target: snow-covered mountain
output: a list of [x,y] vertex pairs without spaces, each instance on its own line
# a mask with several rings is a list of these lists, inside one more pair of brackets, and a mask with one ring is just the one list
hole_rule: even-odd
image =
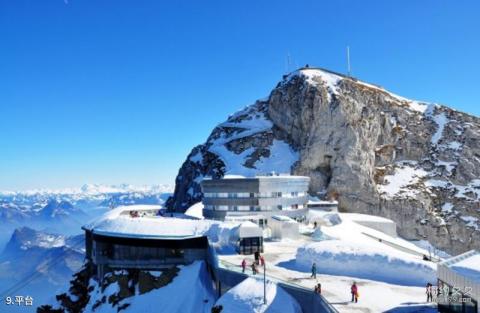
[[444,106],[405,99],[377,86],[322,69],[303,68],[284,77],[267,98],[243,109],[215,127],[205,143],[193,148],[178,173],[174,195],[167,203],[168,209],[182,211],[203,199],[199,183],[205,176],[220,177],[229,174],[255,175],[272,171],[307,175],[312,179],[308,190],[312,195],[325,194],[333,198],[338,198],[340,210],[377,215],[393,219],[399,227],[399,234],[408,239],[426,239],[442,250],[457,253],[480,247],[480,119]]
[[94,279],[87,264],[76,274],[71,282],[68,291],[57,296],[55,303],[39,307],[38,313],[50,313],[63,311],[68,312],[129,312],[133,313],[140,312],[187,312],[210,313],[215,300],[215,294],[210,274],[205,263],[199,260],[192,264],[184,266],[173,267],[162,272],[142,270],[119,270],[108,273],[100,283]]
[[[1,293],[8,292],[9,297],[14,294],[23,295],[30,295],[39,303],[48,301],[57,291],[65,288],[74,273],[80,268],[83,263],[84,257],[84,235],[71,236],[67,236],[37,231],[27,227],[23,227],[15,230],[2,253],[0,255],[0,280],[2,283]],[[25,309],[23,306],[19,311]]]
[[15,228],[26,226],[37,229],[47,230],[53,232],[72,235],[80,232],[80,227],[89,220],[98,216],[111,208],[121,205],[140,204],[163,204],[170,194],[172,188],[167,185],[149,186],[138,187],[125,184],[113,186],[91,184],[80,187],[60,190],[37,190],[9,192],[0,192],[0,248]]

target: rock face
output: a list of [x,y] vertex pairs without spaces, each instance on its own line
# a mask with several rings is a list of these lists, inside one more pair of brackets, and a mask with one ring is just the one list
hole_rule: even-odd
[[254,175],[272,171],[311,176],[309,191],[312,195],[321,194],[339,199],[339,210],[371,214],[390,218],[397,222],[399,234],[406,239],[426,239],[439,248],[455,254],[480,246],[480,119],[444,106],[413,101],[395,95],[379,87],[321,69],[304,68],[284,77],[266,100],[261,100],[229,117],[227,121],[217,126],[204,144],[194,148],[181,168],[176,180],[175,194],[166,202],[170,210],[182,211],[202,199],[199,182],[206,176],[219,177],[227,174]]

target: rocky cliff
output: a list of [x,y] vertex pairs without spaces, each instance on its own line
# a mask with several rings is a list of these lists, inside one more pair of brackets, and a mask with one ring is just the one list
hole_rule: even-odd
[[409,100],[393,94],[380,87],[320,69],[304,68],[284,77],[268,97],[232,115],[223,123],[216,126],[205,143],[194,148],[182,166],[176,179],[175,193],[166,204],[172,210],[182,211],[203,198],[199,183],[205,176],[220,177],[227,174],[253,175],[272,172],[288,173],[311,176],[310,194],[322,193],[338,198],[340,210],[384,216],[397,222],[400,236],[409,239],[426,239],[441,249],[456,253],[480,247],[480,119],[444,106]]

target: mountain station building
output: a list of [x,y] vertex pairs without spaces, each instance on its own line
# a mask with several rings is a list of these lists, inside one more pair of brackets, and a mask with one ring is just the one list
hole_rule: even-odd
[[272,215],[283,215],[295,218],[299,218],[306,215],[308,199],[308,194],[307,194],[310,178],[303,176],[277,175],[264,176],[247,177],[239,176],[226,176],[221,179],[204,179],[201,183],[202,191],[204,195],[203,200],[204,207],[203,212],[204,217],[208,219],[223,220],[232,220],[241,219],[245,217],[263,227]]

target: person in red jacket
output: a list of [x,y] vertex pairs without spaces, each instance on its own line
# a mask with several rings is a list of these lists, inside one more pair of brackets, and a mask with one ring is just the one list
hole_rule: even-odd
[[352,287],[351,285],[351,290],[352,300],[350,301],[357,303],[358,301],[358,288],[355,281],[354,283],[353,281]]
[[245,259],[243,259],[241,263],[242,271],[242,273],[245,273],[246,267],[247,264]]
[[260,256],[260,265],[263,267],[265,264],[265,260],[263,256]]

